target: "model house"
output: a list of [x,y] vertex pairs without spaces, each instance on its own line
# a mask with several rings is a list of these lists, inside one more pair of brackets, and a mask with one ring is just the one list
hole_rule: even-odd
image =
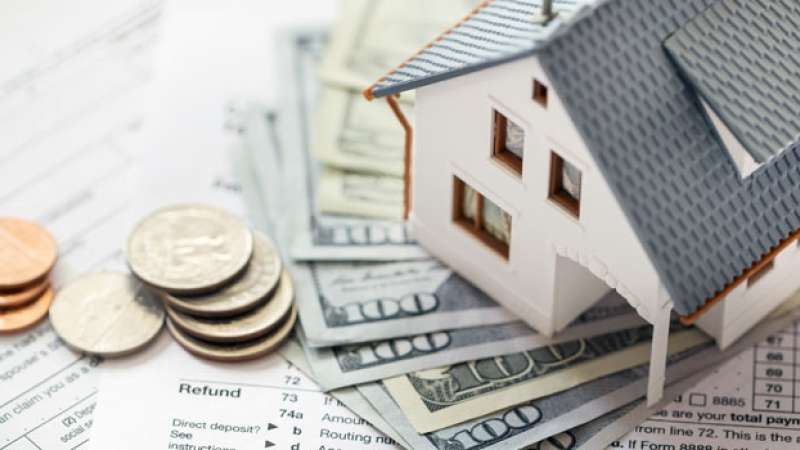
[[[800,287],[800,248],[797,243],[800,215],[800,2],[780,0],[554,0],[489,0],[365,91],[367,98],[386,97],[406,130],[406,214],[417,239],[430,251],[544,334],[556,333],[608,291],[615,288],[654,328],[648,397],[651,403],[661,397],[670,316],[674,312],[687,324],[696,324],[726,348]],[[415,124],[409,124],[396,105],[396,93],[416,89]]]

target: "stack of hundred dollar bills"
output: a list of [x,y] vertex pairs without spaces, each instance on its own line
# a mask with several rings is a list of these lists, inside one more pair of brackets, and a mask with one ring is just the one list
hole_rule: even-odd
[[[652,330],[622,298],[611,292],[554,338],[541,336],[417,245],[402,221],[403,131],[384,101],[366,102],[360,91],[472,9],[476,0],[345,0],[334,28],[295,29],[280,35],[278,92],[283,100],[276,108],[253,106],[246,110],[234,159],[253,222],[278,240],[296,284],[301,326],[282,353],[330,393],[406,449],[602,449],[657,410],[644,406]],[[795,309],[769,319],[723,353],[699,330],[674,325],[670,339],[666,401],[690,387],[715,365],[797,319]],[[406,116],[413,117],[413,93],[401,99]]]

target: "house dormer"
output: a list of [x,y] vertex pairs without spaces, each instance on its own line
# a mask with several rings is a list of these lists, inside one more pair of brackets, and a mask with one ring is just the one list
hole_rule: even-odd
[[797,141],[800,131],[800,77],[794,55],[787,51],[784,33],[775,31],[780,24],[778,12],[770,7],[768,2],[741,2],[719,1],[668,36],[664,44],[675,65],[695,92],[710,123],[744,179],[766,162]]
[[736,166],[741,178],[745,178],[754,172],[763,165],[763,162],[756,162],[752,156],[737,137],[717,114],[707,101],[701,98],[700,100],[703,110],[710,121],[717,134],[718,137]]

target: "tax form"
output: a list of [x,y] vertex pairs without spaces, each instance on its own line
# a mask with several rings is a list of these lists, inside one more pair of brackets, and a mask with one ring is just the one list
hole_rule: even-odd
[[102,370],[101,397],[97,412],[97,425],[93,431],[91,449],[115,449],[236,450],[272,448],[297,450],[312,449],[356,449],[395,450],[399,449],[390,438],[382,435],[332,397],[321,392],[320,388],[295,367],[276,354],[269,357],[245,363],[232,364],[209,362],[189,355],[164,331],[154,346],[131,358],[106,362]]
[[653,449],[664,450],[786,450],[800,448],[800,346],[800,321],[741,353],[721,366],[670,404],[615,443],[612,448],[631,450]]
[[[92,270],[116,270],[124,268],[121,249],[127,227],[131,199],[136,190],[138,151],[136,142],[144,122],[145,102],[153,76],[151,63],[158,37],[161,4],[157,1],[128,0],[113,2],[94,0],[79,3],[41,0],[17,3],[0,16],[0,114],[0,215],[13,215],[40,222],[52,232],[59,245],[60,259],[51,278],[56,288],[78,274]],[[40,449],[57,450],[80,448],[87,443],[96,397],[94,369],[101,360],[81,355],[66,348],[46,321],[25,334],[0,337],[0,450]]]
[[40,222],[53,233],[59,245],[59,260],[54,276],[56,287],[77,274],[119,260],[121,230],[117,226],[125,220],[126,208],[136,190],[136,164],[140,151],[135,142],[144,123],[144,113],[153,74],[152,63],[157,40],[161,4],[153,1],[126,0],[111,7],[101,0],[85,1],[77,12],[58,1],[21,2],[19,12],[4,12],[0,19],[0,55],[4,55],[0,83],[0,214],[19,216]]

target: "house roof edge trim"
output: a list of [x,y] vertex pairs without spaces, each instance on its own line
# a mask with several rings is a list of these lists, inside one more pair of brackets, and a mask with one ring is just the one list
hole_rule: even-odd
[[[442,68],[438,71],[431,71],[415,75],[403,74],[404,80],[392,80],[392,78],[409,69],[427,57],[427,53],[440,53],[447,50],[447,46],[455,31],[480,17],[481,13],[499,0],[487,0],[479,5],[466,16],[420,49],[402,63],[382,76],[374,83],[363,91],[364,97],[370,100],[400,93],[471,73],[533,55],[559,36],[567,32],[575,23],[588,16],[597,8],[610,0],[554,0],[555,16],[545,26],[532,26],[530,33],[534,33],[524,47],[520,47],[515,51],[499,52],[482,60],[460,64],[450,60],[454,65]],[[473,45],[480,46],[477,40]],[[481,51],[489,49],[477,49]]]

